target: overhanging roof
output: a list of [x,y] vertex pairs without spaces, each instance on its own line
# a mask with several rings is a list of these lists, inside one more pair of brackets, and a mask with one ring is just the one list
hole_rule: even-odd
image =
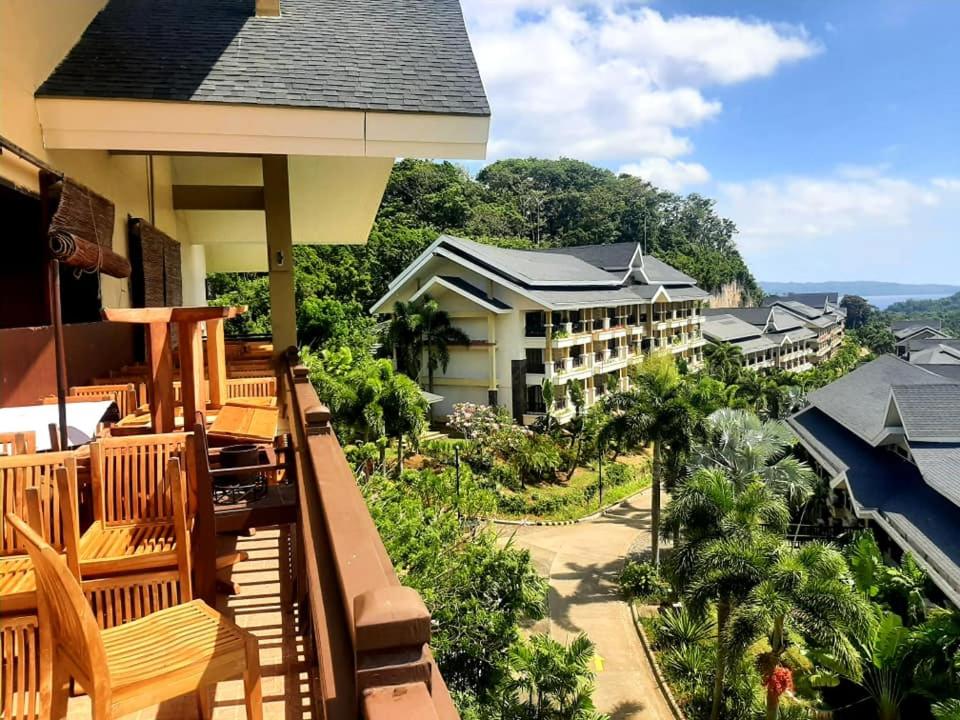
[[488,131],[489,109],[457,0],[281,0],[281,18],[257,18],[250,0],[111,0],[90,24],[73,49],[35,93],[45,146],[52,149],[97,149],[130,151],[324,155],[417,156],[484,158]]

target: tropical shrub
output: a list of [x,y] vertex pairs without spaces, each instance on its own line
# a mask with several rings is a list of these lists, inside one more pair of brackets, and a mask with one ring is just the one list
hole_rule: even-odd
[[657,646],[664,649],[677,648],[687,645],[707,643],[715,636],[716,632],[713,620],[707,616],[697,616],[685,607],[668,609],[660,613],[654,621],[653,626]]
[[650,563],[638,561],[632,558],[628,558],[618,576],[617,581],[621,594],[628,599],[638,599],[648,603],[656,603],[665,599],[669,590],[669,585],[661,578],[658,568]]
[[523,483],[556,482],[557,474],[563,465],[563,459],[555,442],[549,437],[539,434],[533,434],[525,437],[517,452],[512,455],[511,459]]

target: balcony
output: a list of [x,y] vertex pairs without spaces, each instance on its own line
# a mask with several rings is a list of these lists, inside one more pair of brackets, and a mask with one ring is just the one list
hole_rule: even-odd
[[[147,435],[152,427],[113,425],[104,437],[121,444],[150,438],[195,438],[195,456],[182,455],[189,488],[195,488],[195,518],[182,568],[192,578],[193,594],[259,639],[264,717],[386,720],[397,716],[451,720],[459,717],[429,648],[431,616],[416,591],[401,586],[331,425],[331,419],[292,350],[272,363],[271,394],[249,405],[273,410],[277,437],[260,445],[261,464],[239,468],[221,466],[222,449],[212,446],[223,409],[206,405],[206,423],[196,425],[190,433]],[[270,474],[264,496],[215,505],[213,489],[230,472],[248,476]],[[243,683],[224,682],[217,688],[211,712],[214,720],[233,718],[243,701]],[[139,718],[195,717],[196,696],[189,694],[140,711]],[[104,628],[138,617],[147,610],[132,602],[115,608],[95,615]],[[172,590],[163,589],[163,607],[173,607],[185,591],[185,576],[168,573]],[[36,634],[36,620],[7,616],[0,620],[5,632],[15,624],[19,633]],[[69,717],[90,717],[90,698],[79,695],[69,698]],[[67,452],[85,474],[92,462],[90,448],[83,444]],[[3,677],[21,662],[15,645],[3,645]],[[143,575],[119,574],[109,579],[125,588],[142,588]],[[117,470],[122,487],[141,487],[132,480],[133,465]],[[99,608],[96,592],[84,575],[84,588],[95,609]],[[90,508],[89,483],[81,486],[80,504]],[[31,702],[22,681],[15,692],[19,702]],[[234,360],[227,362],[227,369],[253,364]],[[137,366],[123,369],[130,374],[145,368]],[[85,534],[89,519],[79,529]]]

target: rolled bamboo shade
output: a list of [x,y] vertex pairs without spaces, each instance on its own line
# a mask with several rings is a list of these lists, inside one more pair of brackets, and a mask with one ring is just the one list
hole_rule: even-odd
[[115,209],[112,202],[70,178],[57,179],[52,185],[50,203],[55,208],[48,231],[49,242],[52,255],[63,264],[89,272],[101,272],[117,278],[127,278],[131,272],[131,266],[128,260],[112,250]]

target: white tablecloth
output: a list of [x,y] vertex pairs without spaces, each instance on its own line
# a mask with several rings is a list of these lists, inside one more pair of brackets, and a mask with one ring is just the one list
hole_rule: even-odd
[[[59,424],[58,408],[57,404],[0,408],[0,432],[35,432],[37,451],[51,450],[49,427],[51,423]],[[66,405],[68,445],[75,447],[89,442],[95,437],[97,426],[115,403],[101,400],[88,402],[73,402]]]

